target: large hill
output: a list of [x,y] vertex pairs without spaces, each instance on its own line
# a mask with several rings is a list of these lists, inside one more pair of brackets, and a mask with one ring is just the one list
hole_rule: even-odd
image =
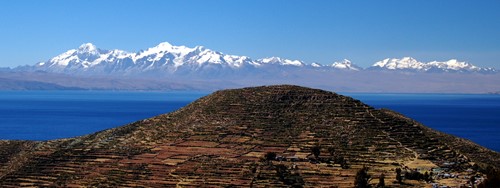
[[365,166],[369,168],[368,173],[375,178],[369,182],[373,185],[378,184],[378,177],[384,174],[386,185],[390,187],[413,186],[422,187],[431,185],[423,181],[405,179],[402,184],[395,182],[397,168],[410,172],[416,169],[420,173],[433,172],[432,178],[439,184],[456,186],[467,183],[468,177],[477,173],[479,177],[483,175],[475,170],[489,166],[500,168],[500,154],[463,139],[435,131],[393,111],[375,109],[357,100],[326,91],[287,85],[279,85],[219,91],[200,99],[177,111],[143,120],[120,127],[80,137],[41,142],[27,141],[0,141],[0,184],[4,187],[33,186],[108,186],[117,187],[130,186],[161,187],[165,186],[198,187],[228,187],[233,186],[256,187],[285,187],[289,186],[322,187],[353,187],[356,173]]

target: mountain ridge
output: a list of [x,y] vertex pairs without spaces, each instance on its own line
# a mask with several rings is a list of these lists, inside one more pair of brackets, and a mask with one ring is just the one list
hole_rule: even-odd
[[[277,57],[272,57],[253,60],[249,57],[245,56],[229,55],[200,46],[192,48],[184,46],[175,46],[167,42],[163,42],[154,47],[134,53],[128,52],[121,50],[103,50],[90,43],[81,44],[80,48],[69,50],[47,61],[41,62],[33,66],[18,67],[19,70],[39,70],[51,72],[65,73],[94,74],[121,74],[126,75],[142,73],[159,72],[162,74],[175,74],[179,72],[195,73],[201,71],[230,71],[243,72],[247,71],[269,69],[269,66],[277,66],[283,69],[301,67],[299,68],[327,71],[343,70],[356,71],[363,71],[364,69],[345,59],[339,62],[335,62],[330,65],[325,65],[314,63],[309,64],[299,60],[293,60]],[[377,62],[365,70],[411,71],[423,72],[492,73],[497,72],[494,68],[483,68],[464,62],[460,62],[455,59],[443,62],[434,61],[426,63],[420,62],[410,57],[404,57],[400,59],[394,58],[388,58]]]
[[433,61],[425,63],[417,60],[411,57],[404,57],[400,59],[394,58],[389,58],[379,61],[372,65],[369,69],[375,70],[379,69],[396,71],[395,70],[421,71],[426,72],[478,72],[489,73],[496,72],[496,70],[492,68],[482,68],[465,62],[461,62],[455,59],[451,59],[447,61],[443,62]]
[[[500,75],[495,69],[481,68],[468,63],[455,60],[444,62],[432,62],[424,63],[409,57],[398,59],[385,59],[365,69],[346,59],[329,64],[309,63],[277,57],[263,58],[255,60],[247,56],[229,55],[199,46],[194,47],[178,46],[165,42],[156,46],[134,53],[118,50],[102,50],[90,43],[86,43],[75,49],[69,50],[47,61],[39,63],[33,66],[22,66],[11,69],[0,69],[0,78],[14,80],[19,83],[26,84],[21,88],[35,88],[30,83],[40,82],[41,88],[51,84],[72,88],[107,90],[169,90],[186,89],[212,91],[222,89],[261,85],[294,84],[345,92],[367,92],[378,93],[382,92],[405,93],[490,93],[500,90]],[[0,90],[11,89],[0,85]]]

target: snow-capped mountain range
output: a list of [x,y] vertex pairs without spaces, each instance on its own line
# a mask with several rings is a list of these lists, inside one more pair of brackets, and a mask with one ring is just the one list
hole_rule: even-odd
[[188,74],[193,73],[222,75],[228,73],[238,73],[244,70],[248,72],[261,71],[298,69],[339,71],[337,70],[352,71],[374,70],[395,71],[438,72],[469,72],[492,73],[497,71],[492,68],[481,68],[465,62],[460,62],[454,59],[443,62],[439,62],[435,61],[426,63],[418,61],[410,57],[386,59],[375,63],[371,67],[364,69],[356,65],[347,59],[327,65],[315,63],[309,64],[299,60],[293,60],[277,57],[273,57],[254,60],[246,56],[229,55],[208,49],[202,46],[198,46],[191,48],[184,46],[175,46],[165,42],[153,47],[136,53],[132,53],[121,50],[103,50],[90,43],[83,44],[79,48],[70,50],[46,61],[33,66],[17,67],[21,70],[44,71],[49,72],[79,74],[100,75],[139,75],[145,73],[157,75],[171,74]]
[[417,61],[416,59],[409,57],[405,57],[400,59],[394,58],[389,58],[376,62],[370,69],[398,70],[408,70],[428,72],[496,72],[496,70],[492,68],[482,68],[465,62],[461,62],[455,59],[453,59],[443,62],[434,61],[426,63]]

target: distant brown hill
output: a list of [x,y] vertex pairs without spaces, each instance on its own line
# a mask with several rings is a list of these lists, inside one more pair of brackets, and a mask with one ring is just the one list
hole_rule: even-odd
[[[353,187],[357,171],[368,166],[368,174],[373,178],[368,182],[374,186],[379,182],[379,177],[384,174],[386,187],[420,186],[432,186],[419,178],[412,178],[411,174],[428,174],[437,184],[457,186],[466,184],[470,176],[477,174],[478,181],[484,175],[476,170],[490,166],[500,168],[500,154],[463,139],[435,131],[397,113],[389,110],[377,110],[357,100],[326,91],[287,85],[279,85],[219,91],[200,99],[177,111],[89,135],[73,138],[42,142],[24,141],[0,141],[0,186],[5,187],[32,186],[78,187],[83,186],[126,187],[140,186],[149,187],[235,187]],[[396,168],[408,173],[402,183],[396,182]]]

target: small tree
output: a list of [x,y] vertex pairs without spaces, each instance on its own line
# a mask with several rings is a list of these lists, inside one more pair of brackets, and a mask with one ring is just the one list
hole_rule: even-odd
[[424,175],[419,172],[415,170],[410,170],[412,171],[406,171],[405,174],[405,179],[414,180],[420,180],[424,179]]
[[282,164],[279,164],[275,166],[276,168],[276,174],[282,182],[283,181],[284,181],[286,176],[289,174],[289,173],[286,166]]
[[268,161],[275,160],[277,155],[276,154],[275,152],[268,152],[267,154],[266,152],[265,159]]
[[491,188],[495,187],[496,188],[500,187],[500,171],[496,170],[498,169],[493,168],[490,166],[488,166],[486,170],[486,174],[487,178],[476,187],[481,188]]
[[335,157],[336,152],[334,147],[329,147],[328,150],[329,154],[333,157]]
[[424,180],[428,182],[431,181],[431,178],[428,172],[426,171],[423,176]]
[[363,167],[363,168],[359,170],[356,174],[355,182],[354,183],[356,188],[370,188],[369,182],[371,178],[371,177],[368,173],[368,169],[367,167]]
[[379,178],[379,183],[377,185],[378,188],[384,188],[385,186],[385,175],[382,173]]
[[343,160],[341,164],[340,164],[342,169],[349,169],[350,167],[350,166],[347,162],[347,160]]
[[469,180],[471,187],[474,188],[475,187],[475,183],[476,179],[475,175],[472,175]]
[[396,177],[396,181],[397,179],[398,183],[402,183],[402,179],[401,172],[402,172],[400,168],[396,168],[396,174],[397,172]]
[[320,150],[320,146],[318,145],[311,148],[311,152],[317,159],[319,156],[321,151]]
[[335,159],[335,163],[340,164],[342,169],[347,169],[349,168],[349,164],[348,164],[346,159],[344,157],[340,156],[341,157],[336,157]]
[[288,167],[283,164],[279,164],[275,166],[276,170],[276,175],[278,176],[279,180],[283,182],[286,185],[293,187],[303,187],[304,183],[305,183],[299,173],[292,173],[288,168]]
[[478,164],[476,162],[471,168],[476,172],[480,170],[480,168]]

